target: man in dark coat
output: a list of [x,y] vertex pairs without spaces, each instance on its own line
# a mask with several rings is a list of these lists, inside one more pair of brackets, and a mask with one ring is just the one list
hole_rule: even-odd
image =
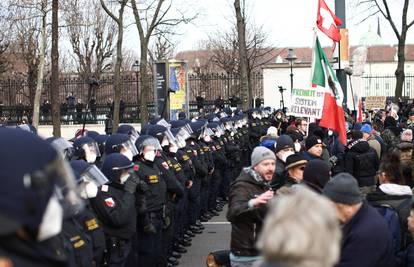
[[269,184],[272,179],[275,169],[276,158],[273,152],[267,148],[263,147],[256,147],[253,151],[251,157],[251,167],[243,169],[238,178],[232,183],[229,196],[229,207],[227,215],[227,219],[231,222],[232,227],[231,238],[231,252],[230,256],[231,262],[231,266],[252,266],[260,260],[259,251],[254,247],[261,229],[267,208],[267,202],[272,198],[274,194]]
[[392,239],[387,223],[379,213],[375,209],[365,202],[363,202],[356,179],[351,175],[347,173],[340,173],[327,183],[323,190],[323,194],[333,201],[336,207],[338,219],[343,226],[343,236],[340,261],[335,267],[391,267],[395,266]]

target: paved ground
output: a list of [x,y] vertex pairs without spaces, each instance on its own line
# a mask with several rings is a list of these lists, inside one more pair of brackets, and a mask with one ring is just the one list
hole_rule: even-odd
[[206,258],[209,252],[216,250],[229,249],[230,241],[230,237],[231,225],[227,221],[225,217],[227,210],[227,206],[225,206],[223,210],[220,214],[220,216],[213,217],[209,222],[204,223],[205,229],[202,234],[197,235],[193,238],[192,242],[192,246],[188,248],[188,252],[181,257],[179,267],[206,267]]

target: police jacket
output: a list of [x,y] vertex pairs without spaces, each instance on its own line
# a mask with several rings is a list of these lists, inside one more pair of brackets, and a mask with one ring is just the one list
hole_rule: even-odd
[[23,240],[15,235],[0,236],[0,257],[5,260],[9,260],[12,264],[11,266],[38,267],[65,267],[69,266],[67,263],[67,258],[60,237],[58,236],[53,237],[46,241],[40,243],[30,240]]
[[213,153],[211,149],[210,148],[211,142],[209,143],[202,141],[199,142],[200,148],[200,154],[203,153],[204,155],[204,159],[207,166],[208,172],[211,172],[214,168],[215,167],[214,162]]
[[207,176],[208,172],[207,166],[199,153],[200,148],[197,144],[197,143],[192,140],[187,140],[186,152],[189,157],[190,157],[191,161],[192,162],[196,173],[195,178],[201,179],[202,178],[206,176]]
[[229,204],[227,216],[228,221],[231,222],[232,229],[231,234],[231,252],[237,256],[257,256],[259,253],[255,246],[258,235],[261,231],[262,225],[267,209],[265,205],[261,205],[257,207],[249,207],[248,201],[269,190],[269,184],[263,180],[259,180],[252,174],[253,170],[250,168],[244,168],[237,179],[231,184],[229,195]]
[[68,260],[69,266],[78,267],[84,267],[91,266],[94,260],[93,257],[93,244],[91,238],[87,235],[82,226],[75,218],[69,218],[63,220],[62,226],[62,230],[61,234],[65,249]]
[[220,144],[216,137],[213,137],[212,141],[210,144],[210,148],[213,152],[213,157],[214,165],[216,169],[225,169],[227,164],[227,160],[225,156],[224,149]]
[[162,210],[164,205],[166,202],[167,184],[163,177],[161,172],[157,166],[156,162],[151,162],[141,158],[136,161],[137,169],[136,173],[141,180],[148,184],[148,189],[145,193],[145,197],[147,206],[147,212],[158,212]]
[[109,184],[101,186],[96,197],[90,200],[91,204],[96,212],[97,215],[103,225],[105,234],[110,237],[114,237],[126,240],[130,239],[136,233],[136,218],[135,195],[125,191],[122,184],[114,182]]
[[376,153],[374,149],[369,146],[368,142],[362,139],[358,139],[350,142],[347,147],[347,151],[345,157],[345,171],[353,175],[357,180],[360,187],[365,186],[370,186],[375,185],[375,176],[377,171],[379,167],[379,160]]
[[186,178],[184,170],[182,166],[179,162],[177,157],[177,153],[173,153],[168,151],[169,152],[165,152],[166,157],[167,161],[166,161],[171,171],[172,170],[174,173],[176,178],[183,188],[184,188],[187,183],[188,179]]
[[195,167],[194,167],[189,155],[187,153],[184,147],[183,149],[179,149],[176,154],[176,158],[177,158],[182,167],[187,180],[194,180],[196,174]]
[[87,206],[78,214],[77,214],[75,218],[82,227],[84,232],[88,235],[92,242],[94,262],[100,263],[102,259],[104,251],[106,247],[105,238],[103,227],[101,223],[98,219],[97,216],[89,204],[89,200]]
[[184,188],[180,183],[174,172],[169,166],[167,160],[168,162],[168,160],[164,152],[159,152],[159,154],[155,157],[154,162],[157,166],[160,171],[161,171],[160,175],[162,176],[166,183],[167,192],[175,195],[178,197],[182,197],[184,193]]

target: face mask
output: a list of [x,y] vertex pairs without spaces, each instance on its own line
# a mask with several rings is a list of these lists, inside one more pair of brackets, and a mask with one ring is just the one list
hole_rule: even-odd
[[171,146],[170,145],[169,150],[171,153],[176,153],[178,151],[178,147],[176,146]]
[[144,159],[148,161],[153,162],[155,158],[156,154],[154,150],[150,151],[149,151],[144,154]]
[[328,136],[332,136],[333,132],[332,130],[328,130]]
[[133,160],[133,154],[131,150],[129,149],[127,149],[120,154],[123,154],[125,156],[131,161]]
[[85,158],[88,163],[92,163],[91,164],[95,162],[97,157],[96,153],[92,152],[89,148],[89,147],[85,146],[87,147],[84,147],[85,154]]
[[161,145],[162,147],[170,145],[169,144],[169,142],[167,138],[164,138],[161,143]]
[[280,120],[281,119],[281,115],[277,115],[277,119]]
[[211,137],[209,136],[204,136],[204,138],[203,138],[205,142],[211,142]]
[[128,179],[130,175],[127,173],[123,175],[120,177],[120,184],[124,184]]
[[232,132],[229,134],[233,137],[234,136],[234,132]]
[[263,118],[261,117],[263,116],[259,115],[257,117],[259,120]]
[[84,189],[81,193],[80,191],[80,196],[85,199],[91,198],[95,198],[97,195],[98,189],[94,183],[89,182],[87,183],[86,184]]
[[221,135],[218,131],[217,133],[216,131],[215,136],[219,138]]
[[228,125],[226,125],[225,128],[226,130],[230,130],[230,126]]
[[39,241],[43,241],[56,235],[60,233],[62,228],[63,210],[56,196],[52,196],[49,200],[48,204],[44,213],[41,224],[40,223],[37,239]]
[[301,144],[299,143],[294,143],[294,148],[296,152],[300,152],[301,148]]
[[295,153],[291,151],[287,151],[289,152],[278,152],[278,157],[284,162],[286,162],[287,157]]
[[254,119],[258,117],[256,114],[252,114],[252,118]]

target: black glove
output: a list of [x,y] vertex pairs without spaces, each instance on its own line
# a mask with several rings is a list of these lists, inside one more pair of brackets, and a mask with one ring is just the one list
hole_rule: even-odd
[[125,191],[130,193],[133,194],[137,191],[136,190],[139,180],[138,178],[131,175],[124,184],[124,189]]
[[144,233],[149,234],[156,234],[157,232],[157,231],[150,218],[148,214],[147,213],[144,217],[143,221],[144,227],[143,226]]

